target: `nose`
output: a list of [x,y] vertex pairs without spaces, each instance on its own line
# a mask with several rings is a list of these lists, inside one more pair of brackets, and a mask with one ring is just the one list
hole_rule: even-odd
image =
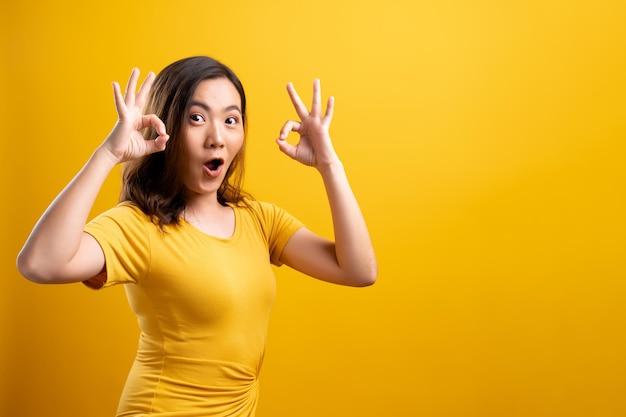
[[211,123],[207,128],[207,131],[205,143],[205,147],[210,148],[224,148],[225,144],[222,134],[219,127],[215,123]]

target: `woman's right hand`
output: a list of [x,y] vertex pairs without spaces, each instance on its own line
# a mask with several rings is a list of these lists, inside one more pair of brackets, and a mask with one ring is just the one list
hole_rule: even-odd
[[[106,271],[105,256],[98,242],[90,235],[84,232],[85,225],[101,187],[115,164],[164,150],[169,137],[166,132],[165,124],[155,114],[143,115],[143,108],[155,78],[153,73],[149,74],[136,93],[139,70],[133,69],[124,96],[118,83],[113,83],[115,103],[119,119],[110,134],[92,155],[82,169],[57,197],[40,218],[20,252],[17,261],[19,271],[31,281],[43,283],[65,283],[82,281],[93,278]],[[154,140],[145,140],[141,131],[152,126],[158,135]]]
[[[113,83],[114,96],[118,117],[118,121],[111,132],[102,145],[102,148],[106,149],[114,159],[116,163],[126,162],[155,152],[163,151],[169,138],[164,122],[155,114],[143,115],[143,109],[148,94],[155,78],[155,74],[151,71],[140,87],[138,92],[136,92],[137,83],[140,73],[138,69],[134,68],[131,73],[124,96],[122,94],[120,86],[117,82]],[[143,130],[149,127],[153,127],[158,135],[156,139],[148,140],[144,139]]]

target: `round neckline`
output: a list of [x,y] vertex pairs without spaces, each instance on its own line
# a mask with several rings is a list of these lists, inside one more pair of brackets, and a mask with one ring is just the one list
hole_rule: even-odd
[[227,203],[227,206],[231,208],[233,212],[234,218],[234,229],[232,234],[227,237],[223,237],[212,235],[201,230],[191,223],[188,220],[181,216],[182,221],[186,227],[191,229],[195,232],[209,238],[220,241],[226,242],[234,240],[239,234],[240,228],[240,212],[237,207]]

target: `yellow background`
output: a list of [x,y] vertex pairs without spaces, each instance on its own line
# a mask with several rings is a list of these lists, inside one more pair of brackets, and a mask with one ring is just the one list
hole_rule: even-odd
[[[354,1],[150,1],[56,2],[27,0],[2,3],[2,54],[0,155],[3,222],[0,257],[0,416],[111,417],[137,345],[137,326],[121,287],[97,293],[78,286],[39,286],[22,279],[14,266],[17,253],[38,217],[104,138],[116,119],[110,82],[126,82],[131,67],[158,71],[170,62],[189,55],[208,54],[228,63],[243,79],[250,105],[247,187],[257,198],[281,204],[323,235],[332,233],[319,175],[283,157],[273,142],[284,120],[295,117],[283,85],[292,80],[308,102],[312,78],[321,77],[324,95],[336,95],[336,111],[331,133],[369,223],[380,265],[379,283],[367,289],[340,288],[309,279],[284,268],[278,269],[279,291],[270,329],[266,362],[262,372],[259,417],[489,416],[604,417],[626,416],[626,263],[626,7],[621,0],[567,1],[420,0]],[[116,203],[120,173],[114,173],[103,189],[93,213]]]

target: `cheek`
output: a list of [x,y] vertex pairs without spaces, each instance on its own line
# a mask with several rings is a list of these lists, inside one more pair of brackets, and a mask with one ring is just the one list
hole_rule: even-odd
[[230,142],[230,150],[233,155],[239,153],[240,151],[244,146],[245,138],[243,132],[241,134],[237,135],[233,135],[233,136],[229,142]]

